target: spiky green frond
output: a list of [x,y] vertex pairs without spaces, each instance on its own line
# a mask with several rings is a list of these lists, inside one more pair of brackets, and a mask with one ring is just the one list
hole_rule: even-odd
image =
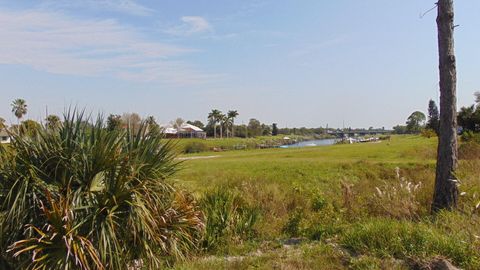
[[[86,269],[88,263],[94,269],[124,269],[138,259],[154,270],[173,258],[180,259],[198,244],[203,227],[203,217],[192,198],[183,193],[176,191],[169,179],[179,169],[171,144],[158,133],[150,134],[145,123],[135,130],[107,130],[101,116],[92,123],[84,113],[75,111],[64,115],[63,124],[56,129],[43,128],[37,133],[29,136],[14,134],[10,152],[0,150],[0,200],[0,229],[3,236],[0,242],[3,251],[10,247],[11,253],[2,253],[3,257],[10,258],[13,265],[20,265],[33,259],[32,268],[37,269],[44,267],[58,268],[58,262],[63,260],[62,269],[81,268]],[[56,240],[64,238],[70,240],[61,243]],[[51,239],[44,243],[45,238]],[[42,245],[37,243],[40,238]]]

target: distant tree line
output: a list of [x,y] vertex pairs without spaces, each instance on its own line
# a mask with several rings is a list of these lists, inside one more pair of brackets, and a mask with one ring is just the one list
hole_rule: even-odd
[[[440,115],[439,110],[436,104],[433,100],[430,100],[428,104],[428,119],[423,112],[415,111],[408,117],[405,125],[398,125],[392,128],[395,134],[417,134],[425,130],[429,130],[438,135],[439,131]],[[465,107],[461,107],[457,114],[457,120],[460,132],[480,132],[480,92],[474,92],[475,100],[475,104]]]
[[[28,107],[26,101],[23,99],[15,99],[11,104],[12,112],[17,119],[17,123],[9,127],[6,122],[5,119],[0,117],[0,130],[7,129],[13,132],[16,132],[21,135],[35,135],[43,124],[47,130],[56,130],[62,127],[63,124],[59,116],[53,114],[47,115],[42,124],[30,119],[22,121],[20,120],[28,113]],[[137,113],[125,113],[122,115],[110,114],[106,119],[105,129],[112,131],[125,129],[129,126],[131,132],[138,132],[143,124],[145,126],[148,132],[160,134],[162,130],[159,124],[158,124],[153,116],[149,116],[145,118],[141,118]],[[83,120],[83,125],[92,127],[94,125],[87,120]]]
[[[171,126],[178,130],[186,123],[200,128],[204,130],[208,137],[219,138],[229,138],[234,137],[245,138],[263,136],[291,135],[306,136],[323,136],[333,132],[339,131],[338,129],[321,127],[313,128],[302,127],[298,128],[278,127],[277,123],[268,124],[260,122],[257,118],[251,118],[247,124],[236,125],[235,120],[239,115],[238,110],[230,110],[225,113],[217,109],[213,109],[207,116],[207,123],[205,124],[200,120],[190,120],[186,121],[180,117],[170,122]],[[142,118],[138,113],[124,113],[122,114],[111,114],[106,117],[105,128],[110,131],[123,130],[127,129],[131,132],[136,132],[141,129],[142,125],[146,125],[148,131],[152,133],[161,133],[164,127],[160,126],[152,115]],[[34,120],[27,120],[21,121],[27,112],[27,104],[25,100],[21,99],[17,99],[12,102],[12,112],[18,119],[18,124],[8,127],[4,119],[0,117],[0,129],[8,128],[17,130],[23,133],[34,134],[42,125]],[[57,115],[48,115],[44,120],[44,125],[51,129],[58,129],[63,124]],[[365,129],[358,129],[346,128],[345,131],[353,132],[367,130]],[[84,125],[93,125],[87,121],[84,120]],[[371,126],[368,130],[375,130]]]

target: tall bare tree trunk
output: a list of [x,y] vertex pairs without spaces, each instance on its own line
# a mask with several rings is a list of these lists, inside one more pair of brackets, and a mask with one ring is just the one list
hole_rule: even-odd
[[438,32],[439,62],[440,88],[440,130],[434,194],[432,208],[433,213],[443,209],[452,209],[456,207],[458,198],[458,190],[455,172],[457,165],[457,139],[456,84],[456,63],[454,51],[454,40],[453,36],[454,28],[454,21],[453,0],[439,0],[437,4],[438,8],[437,24]]

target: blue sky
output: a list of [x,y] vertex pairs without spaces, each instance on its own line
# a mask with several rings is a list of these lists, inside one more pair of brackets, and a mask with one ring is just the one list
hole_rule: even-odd
[[[0,1],[0,116],[14,123],[10,108],[11,101],[18,97],[26,99],[29,105],[28,119],[43,120],[47,105],[49,113],[61,114],[67,106],[84,107],[93,112],[113,113],[136,112],[144,116],[153,115],[163,124],[179,116],[187,120],[206,120],[207,113],[214,108],[222,110],[237,109],[240,114],[237,123],[246,122],[253,117],[267,123],[277,122],[280,127],[305,126],[309,127],[328,126],[375,127],[390,127],[403,122],[413,110],[425,111],[430,98],[438,101],[437,43],[436,39],[435,10],[420,18],[420,14],[432,8],[435,1],[406,0],[402,1],[368,0],[363,1],[345,0],[329,1],[307,0],[197,0],[193,1],[171,0],[86,0]],[[458,73],[458,106],[473,104],[473,92],[480,90],[480,34],[480,1],[456,1],[456,45]]]

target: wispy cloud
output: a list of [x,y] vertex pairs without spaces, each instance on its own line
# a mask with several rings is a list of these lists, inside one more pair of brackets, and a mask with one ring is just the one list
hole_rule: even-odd
[[178,59],[195,50],[160,42],[149,40],[136,29],[132,27],[123,25],[114,20],[86,20],[69,17],[62,14],[43,11],[6,11],[0,9],[0,35],[3,39],[0,43],[0,64],[14,64],[30,66],[38,70],[59,74],[69,74],[87,76],[108,76],[131,80],[144,81],[155,81],[168,84],[192,84],[208,82],[220,76],[198,71],[187,62]]
[[73,9],[84,8],[94,10],[98,10],[114,12],[122,13],[139,16],[144,16],[151,15],[154,11],[154,10],[139,4],[133,0],[85,0],[79,1],[73,0],[47,0],[42,3],[42,6],[49,8],[66,9]]
[[180,36],[188,36],[201,33],[210,32],[214,29],[205,17],[197,16],[183,16],[181,18],[182,24],[166,29],[165,32],[169,34]]

